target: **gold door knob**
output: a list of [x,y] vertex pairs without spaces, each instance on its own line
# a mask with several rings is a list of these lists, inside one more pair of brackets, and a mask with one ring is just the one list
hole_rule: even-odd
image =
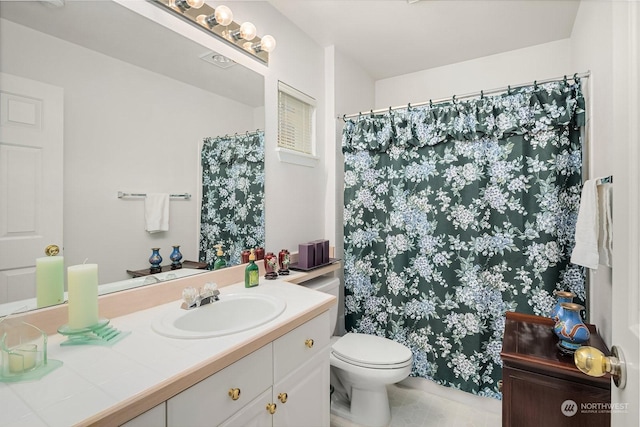
[[54,256],[59,254],[59,250],[60,251],[58,246],[54,244],[50,244],[52,245],[48,245],[45,249],[45,254],[48,256]]
[[276,407],[277,407],[275,403],[270,403],[266,405],[267,412],[268,411],[272,416],[276,411]]
[[234,401],[239,399],[240,395],[241,392],[239,388],[233,388],[229,390],[228,394],[231,398]]
[[288,397],[287,393],[279,393],[278,398],[283,404],[287,402]]
[[312,339],[307,339],[306,341],[305,339],[305,344],[308,348],[312,348],[314,344],[314,340]]
[[612,346],[611,350],[612,356],[605,356],[603,352],[593,347],[587,346],[581,346],[574,354],[574,363],[579,370],[588,375],[596,377],[600,377],[609,372],[613,378],[615,385],[619,388],[624,388],[626,384],[626,372],[624,355],[619,347]]

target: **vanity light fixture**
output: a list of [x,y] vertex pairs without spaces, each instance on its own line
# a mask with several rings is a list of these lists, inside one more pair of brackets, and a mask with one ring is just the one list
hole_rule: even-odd
[[274,51],[276,44],[275,40],[271,35],[266,35],[262,38],[258,37],[255,25],[250,22],[239,24],[233,21],[233,13],[227,6],[221,5],[214,8],[206,4],[204,0],[151,0],[151,2],[176,15],[203,30],[221,39],[264,63],[268,64],[270,52]]

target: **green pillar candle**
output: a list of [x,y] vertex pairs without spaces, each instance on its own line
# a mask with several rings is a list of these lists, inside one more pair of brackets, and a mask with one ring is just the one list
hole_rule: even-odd
[[67,273],[68,285],[68,303],[69,327],[73,329],[80,329],[92,326],[98,323],[98,264],[82,264],[68,267]]
[[37,307],[45,307],[58,304],[64,302],[64,259],[60,256],[49,256],[36,259],[36,291]]

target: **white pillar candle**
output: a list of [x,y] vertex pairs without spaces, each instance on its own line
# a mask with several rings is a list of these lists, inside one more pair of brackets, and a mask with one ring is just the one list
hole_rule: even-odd
[[60,256],[49,256],[36,259],[36,287],[37,307],[45,307],[58,304],[64,302],[64,259]]
[[25,345],[13,348],[9,354],[8,352],[9,366],[9,372],[15,374],[19,374],[27,371],[35,367],[37,352],[37,344],[27,344]]
[[79,329],[88,327],[98,323],[98,268],[97,264],[84,264],[68,267],[67,273],[68,285],[68,302],[69,327],[73,329]]

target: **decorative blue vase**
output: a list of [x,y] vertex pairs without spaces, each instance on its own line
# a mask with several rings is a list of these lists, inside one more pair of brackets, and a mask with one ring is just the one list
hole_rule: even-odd
[[559,318],[561,314],[562,308],[561,303],[569,303],[573,302],[573,298],[576,296],[573,292],[565,291],[555,291],[554,293],[556,297],[557,301],[556,305],[554,306],[549,315],[549,316],[554,322],[558,322]]
[[568,353],[572,353],[590,338],[590,332],[582,320],[580,313],[585,308],[581,305],[573,303],[561,303],[562,310],[559,314],[559,318],[554,327],[554,332],[560,340],[558,345],[561,351]]
[[149,259],[150,264],[151,264],[150,272],[152,273],[156,273],[161,271],[161,268],[160,263],[161,265],[163,259],[159,253],[160,248],[152,248],[152,254]]
[[182,268],[181,259],[182,259],[182,255],[179,249],[180,247],[179,245],[175,245],[174,244],[172,253],[170,254],[170,258],[172,262],[171,269],[178,269]]

